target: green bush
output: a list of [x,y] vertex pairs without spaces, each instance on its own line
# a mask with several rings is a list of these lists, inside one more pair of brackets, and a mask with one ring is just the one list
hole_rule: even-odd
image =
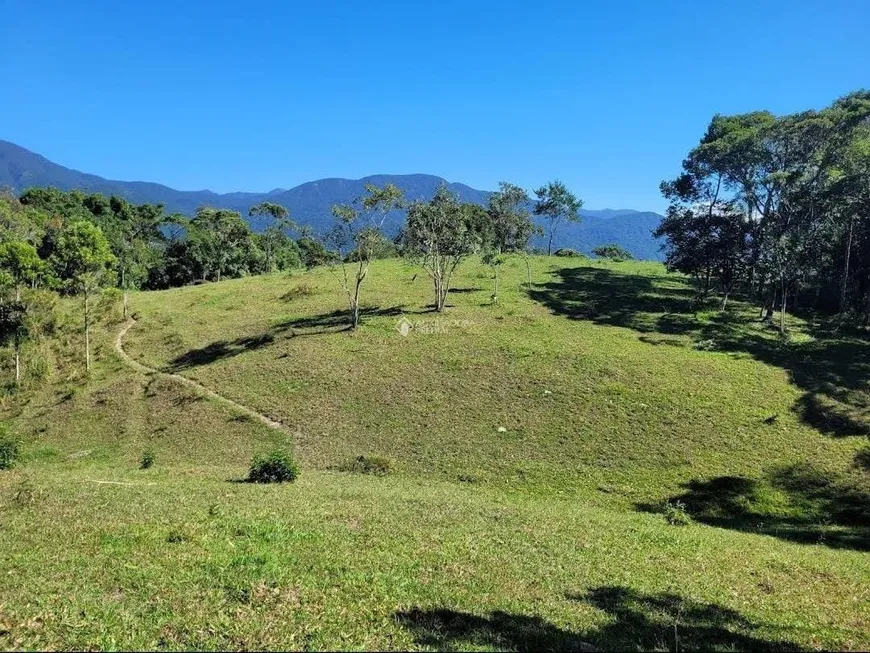
[[314,295],[315,293],[314,289],[307,283],[300,283],[285,293],[281,298],[284,301],[292,301],[299,298]]
[[12,436],[8,434],[4,426],[0,426],[0,470],[9,469],[13,468],[20,456],[20,449],[18,440]]
[[615,244],[607,244],[596,247],[591,251],[597,258],[605,258],[617,262],[633,260],[634,258],[629,252],[620,246]]
[[555,256],[564,257],[578,257],[582,255],[574,250],[569,248],[559,248],[554,253]]
[[361,455],[349,460],[340,467],[341,471],[382,476],[390,474],[392,470],[392,462],[387,458],[379,456],[367,456]]
[[156,461],[156,457],[153,451],[147,449],[142,455],[139,466],[141,470],[146,470],[152,467]]
[[691,524],[691,518],[687,511],[684,503],[679,500],[674,501],[666,501],[662,506],[662,513],[669,524],[680,526]]
[[248,481],[254,483],[278,483],[295,481],[299,474],[298,466],[289,452],[282,450],[275,450],[266,455],[255,457],[249,470]]

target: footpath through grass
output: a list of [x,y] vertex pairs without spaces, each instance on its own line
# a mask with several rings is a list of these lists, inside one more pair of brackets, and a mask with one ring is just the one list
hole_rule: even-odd
[[[653,263],[614,264],[535,258],[531,292],[521,286],[526,269],[519,259],[502,266],[499,303],[491,304],[491,270],[473,262],[463,266],[446,315],[428,312],[430,288],[424,276],[400,261],[377,262],[363,291],[369,308],[360,332],[342,331],[340,292],[328,271],[253,278],[134,296],[138,322],[126,337],[126,351],[146,365],[181,374],[290,427],[293,439],[169,380],[145,376],[126,368],[109,350],[117,324],[107,330],[97,367],[87,385],[59,381],[32,395],[6,402],[7,419],[24,441],[25,460],[14,471],[0,472],[0,646],[8,648],[383,648],[578,649],[589,643],[600,648],[865,648],[870,646],[867,439],[868,344],[791,317],[792,337],[787,343],[758,323],[753,309],[737,304],[727,313],[697,310],[687,283]],[[302,477],[293,485],[262,487],[241,483],[253,454],[288,443],[302,463]],[[378,476],[337,472],[358,455],[385,457],[392,473]],[[152,469],[136,469],[145,449],[155,454]]]

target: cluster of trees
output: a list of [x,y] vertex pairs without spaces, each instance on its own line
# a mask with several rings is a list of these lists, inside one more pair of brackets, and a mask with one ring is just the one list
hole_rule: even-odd
[[780,311],[780,330],[784,330],[785,310],[798,307],[841,313],[843,318],[870,323],[870,92],[860,91],[841,98],[825,109],[777,117],[766,111],[730,116],[715,115],[699,145],[687,155],[680,177],[662,183],[661,190],[670,203],[665,219],[654,235],[666,237],[667,266],[692,276],[702,297],[716,289],[721,292],[723,311],[730,296],[739,289],[760,303],[762,316],[771,321],[776,308]]
[[32,188],[17,197],[9,193],[0,193],[0,342],[14,350],[15,382],[21,384],[21,348],[52,319],[43,309],[51,304],[50,295],[74,295],[82,300],[84,359],[87,370],[91,362],[90,332],[99,297],[106,288],[117,288],[123,300],[123,314],[127,318],[127,294],[133,288],[159,288],[301,266],[306,258],[312,265],[321,262],[323,246],[304,233],[298,243],[285,234],[293,226],[285,208],[267,203],[251,207],[251,214],[272,216],[272,225],[261,234],[253,234],[239,213],[202,207],[191,220],[181,215],[166,215],[162,206],[149,204],[135,205],[121,198],[48,188]]
[[[530,236],[541,231],[532,222],[532,213],[546,219],[551,241],[560,222],[577,219],[581,202],[560,182],[552,182],[535,191],[538,200],[533,203],[523,188],[503,183],[486,207],[461,202],[444,187],[429,201],[406,202],[400,188],[368,186],[364,195],[350,204],[333,207],[334,226],[328,234],[319,237],[296,225],[285,207],[267,201],[250,208],[249,215],[269,218],[269,227],[257,234],[237,211],[202,207],[191,217],[166,213],[160,204],[135,205],[122,198],[49,188],[32,188],[17,197],[7,192],[0,193],[0,343],[14,350],[16,384],[21,382],[20,347],[46,323],[45,309],[58,294],[76,296],[82,301],[84,357],[87,370],[91,364],[90,331],[100,295],[111,287],[123,300],[123,316],[127,318],[130,289],[159,289],[225,278],[327,264],[333,269],[348,297],[351,325],[358,326],[360,317],[360,293],[372,260],[401,254],[418,262],[431,277],[435,291],[435,308],[443,310],[454,271],[466,256],[480,251],[495,271],[494,302],[498,296],[498,268],[506,252],[528,252]],[[386,215],[397,209],[408,210],[408,223],[399,236],[391,241],[381,230]]]
[[[498,300],[498,270],[505,254],[516,252],[525,256],[530,285],[531,274],[527,256],[532,236],[543,232],[532,220],[532,215],[542,216],[547,222],[551,241],[557,227],[564,220],[578,221],[581,203],[562,182],[554,181],[534,191],[537,199],[533,204],[525,189],[502,181],[485,206],[463,202],[445,186],[439,187],[431,199],[406,202],[400,189],[390,184],[383,187],[367,184],[365,194],[348,205],[333,206],[335,225],[325,240],[337,254],[331,261],[333,270],[347,296],[351,326],[355,328],[359,325],[361,288],[369,272],[371,261],[384,251],[390,251],[414,261],[427,273],[433,285],[435,310],[441,312],[445,307],[453,275],[460,264],[470,255],[480,253],[494,271],[493,303]],[[384,218],[391,210],[407,209],[407,223],[392,244],[388,242],[381,230]]]

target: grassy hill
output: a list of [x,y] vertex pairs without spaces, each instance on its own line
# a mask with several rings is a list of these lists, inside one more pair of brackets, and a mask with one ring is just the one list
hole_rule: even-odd
[[[758,323],[754,308],[737,304],[727,313],[696,307],[686,281],[653,263],[603,263],[542,257],[534,260],[532,291],[522,287],[526,269],[519,258],[504,265],[498,305],[490,304],[491,271],[473,261],[462,267],[445,315],[429,313],[430,289],[425,275],[399,261],[376,262],[363,292],[368,314],[358,333],[342,330],[342,296],[329,271],[250,278],[138,295],[131,299],[137,320],[122,341],[129,357],[161,374],[133,370],[112,348],[122,323],[110,319],[97,341],[97,362],[87,383],[68,359],[44,387],[2,400],[6,420],[24,440],[24,462],[0,475],[0,645],[4,648],[462,648],[514,650],[824,648],[859,649],[870,647],[870,487],[867,450],[870,344],[793,316],[787,342]],[[261,486],[241,483],[253,453],[289,443],[303,466],[301,478],[293,485]],[[392,473],[381,477],[342,471],[358,455],[386,457]],[[170,376],[179,375],[276,423],[274,429],[241,408]],[[137,469],[146,449],[157,457],[151,470]]]

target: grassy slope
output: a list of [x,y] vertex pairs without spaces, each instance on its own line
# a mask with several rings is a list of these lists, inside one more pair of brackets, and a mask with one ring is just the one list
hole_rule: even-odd
[[[583,264],[543,258],[535,261],[536,286],[531,298],[518,288],[525,271],[519,260],[504,266],[500,304],[491,307],[488,271],[473,264],[464,266],[447,316],[421,313],[430,293],[424,277],[396,260],[377,264],[365,289],[365,300],[380,310],[355,334],[339,333],[331,313],[342,304],[329,272],[239,280],[134,297],[140,321],[128,336],[127,351],[149,365],[183,373],[292,427],[304,477],[292,487],[256,487],[226,482],[243,475],[250,455],[284,437],[182,387],[128,371],[106,350],[116,326],[106,332],[102,357],[89,384],[73,392],[56,384],[9,408],[13,426],[26,440],[27,461],[17,471],[0,473],[0,643],[8,647],[404,647],[565,648],[584,640],[605,648],[674,647],[674,623],[682,646],[868,647],[869,570],[865,532],[848,509],[865,498],[854,461],[866,420],[863,378],[854,376],[865,351],[858,342],[822,341],[795,319],[796,343],[784,347],[738,306],[726,323],[715,313],[691,315],[684,283],[651,264]],[[364,453],[389,456],[397,474],[377,479],[329,471],[348,457]],[[680,528],[637,508],[679,494],[698,512],[699,522]],[[157,452],[156,468],[139,472],[136,461],[146,447]],[[405,338],[395,328],[401,311],[415,326]],[[829,525],[818,525],[819,511],[841,510]],[[287,299],[283,295],[304,283],[313,292]],[[93,480],[116,480],[137,485],[104,485]],[[698,339],[719,351],[697,351]],[[818,477],[842,481],[813,486]],[[736,520],[733,502],[745,509]]]

